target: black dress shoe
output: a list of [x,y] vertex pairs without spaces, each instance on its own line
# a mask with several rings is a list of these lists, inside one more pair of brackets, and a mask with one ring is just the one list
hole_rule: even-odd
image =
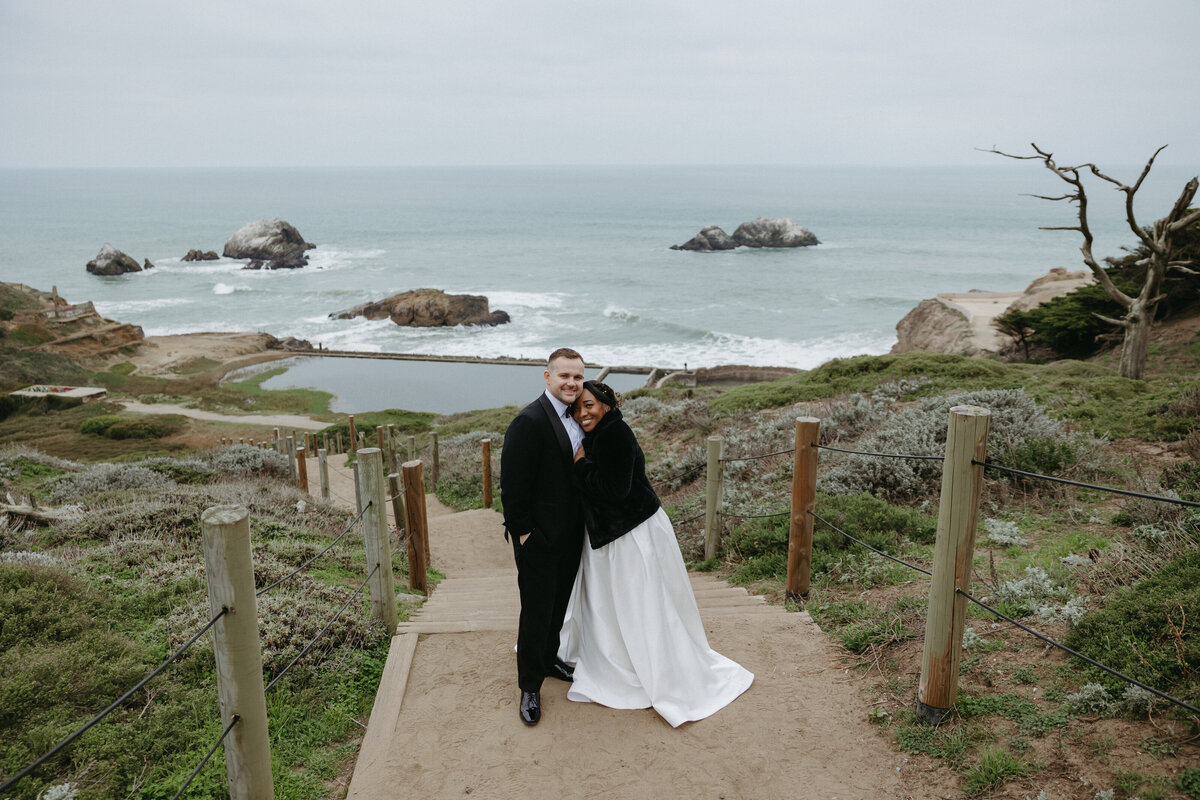
[[540,719],[540,692],[524,692],[523,690],[519,712],[522,722],[529,726],[536,725]]
[[566,682],[573,682],[573,674],[574,670],[571,666],[560,660],[556,660],[556,662],[551,666],[547,672],[547,676]]

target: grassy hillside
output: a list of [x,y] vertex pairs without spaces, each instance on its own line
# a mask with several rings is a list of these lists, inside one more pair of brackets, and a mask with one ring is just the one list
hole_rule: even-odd
[[[278,481],[281,466],[262,450],[210,447],[239,429],[170,415],[137,421],[110,403],[64,410],[23,406],[0,417],[0,494],[35,495],[45,505],[77,504],[83,513],[73,522],[38,528],[0,516],[0,769],[10,773],[109,702],[204,621],[204,600],[196,539],[199,510],[221,501],[249,504],[261,586],[303,561],[345,526],[348,515],[317,504],[297,511],[298,494]],[[842,359],[783,380],[723,390],[678,387],[631,392],[624,408],[647,453],[650,475],[675,523],[685,559],[782,603],[788,533],[786,513],[790,499],[791,455],[726,464],[719,557],[702,564],[705,438],[719,433],[729,459],[789,449],[797,416],[821,418],[821,443],[848,449],[941,456],[949,406],[968,402],[992,409],[989,462],[1200,503],[1200,335],[1161,337],[1146,381],[1121,380],[1106,358],[1038,365],[923,354]],[[917,769],[953,770],[964,794],[979,797],[1200,797],[1200,720],[1077,661],[970,606],[956,716],[938,729],[917,724],[913,715],[928,589],[924,575],[874,554],[820,523],[814,534],[813,591],[800,605],[842,649],[846,675],[864,685],[863,711]],[[1193,630],[1200,583],[1200,511],[987,471],[970,591],[1023,622],[1195,705],[1200,704],[1200,647]],[[157,683],[10,796],[27,798],[56,783],[74,781],[80,797],[169,797],[216,734],[210,648],[188,654]],[[279,797],[338,797],[337,774],[353,756],[359,720],[369,707],[387,646],[358,600],[342,628],[270,703]],[[941,464],[820,452],[817,511],[830,524],[899,559],[930,568]],[[461,509],[481,505],[479,440],[491,437],[496,469],[504,430],[515,407],[438,417],[396,410],[358,416],[360,427],[391,422],[426,446],[430,430],[441,436],[439,497]],[[267,606],[268,672],[289,659],[359,581],[362,545],[346,539],[322,566]],[[217,385],[221,365],[202,363],[171,378],[146,378],[121,367],[84,375],[120,395],[242,409],[323,410],[312,396]],[[222,797],[220,763],[206,768],[192,797]],[[402,577],[408,567],[399,553],[394,567]]]

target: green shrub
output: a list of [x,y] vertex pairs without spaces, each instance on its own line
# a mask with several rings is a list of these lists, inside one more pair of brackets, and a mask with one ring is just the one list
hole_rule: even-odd
[[157,415],[146,417],[130,418],[113,415],[100,415],[86,420],[80,425],[80,433],[103,436],[115,440],[140,439],[158,439],[176,433],[185,426],[184,418],[174,415]]
[[115,415],[100,415],[84,420],[80,426],[80,432],[84,434],[100,435],[102,436],[106,434],[109,428],[118,423],[122,422],[125,418]]
[[204,455],[204,459],[214,472],[225,475],[246,476],[258,476],[282,478],[290,475],[289,457],[271,449],[257,447],[250,445],[239,444],[217,449]]
[[[854,449],[872,452],[931,457],[922,460],[892,457],[856,456],[844,458],[820,474],[819,488],[833,494],[856,494],[867,492],[890,501],[912,501],[934,495],[941,477],[950,408],[960,405],[980,406],[989,410],[991,415],[987,459],[1004,464],[1014,451],[1021,454],[1022,463],[1059,464],[1075,456],[1075,449],[1087,447],[1089,443],[1068,433],[1062,424],[1052,418],[1021,389],[1001,390],[984,390],[956,395],[926,398],[913,407],[906,408],[887,416],[881,425],[858,440]],[[1054,442],[1053,448],[1037,444],[1033,442]]]
[[1181,771],[1176,783],[1177,787],[1186,795],[1193,800],[1200,800],[1200,767],[1187,767]]
[[[1188,621],[1184,614],[1200,607],[1200,550],[1193,550],[1169,563],[1155,574],[1129,588],[1121,589],[1110,597],[1104,608],[1087,614],[1068,632],[1065,644],[1142,682],[1194,704],[1200,703],[1200,639],[1184,634]],[[1089,666],[1095,680],[1115,694],[1121,694],[1127,684]]]

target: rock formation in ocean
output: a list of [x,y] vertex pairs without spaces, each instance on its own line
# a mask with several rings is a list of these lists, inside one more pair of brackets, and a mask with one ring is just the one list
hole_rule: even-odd
[[1083,270],[1072,272],[1057,268],[1035,280],[1022,292],[996,292],[975,290],[957,293],[944,293],[924,300],[897,323],[898,342],[890,349],[894,354],[919,350],[973,356],[1002,352],[1012,341],[994,326],[993,321],[1010,309],[1026,310],[1092,282],[1091,271]]
[[819,240],[811,231],[786,218],[775,218],[759,217],[755,220],[740,224],[731,237],[721,227],[714,225],[706,226],[692,239],[681,245],[672,245],[670,249],[690,251],[711,251],[730,250],[743,246],[754,248],[792,248],[819,245]]
[[756,248],[789,248],[819,245],[817,237],[809,230],[798,225],[790,219],[758,217],[757,219],[739,225],[731,237],[739,245]]
[[95,258],[87,263],[86,268],[89,273],[105,276],[112,276],[144,270],[133,258],[115,248],[110,243],[105,243]]
[[[263,268],[270,269],[303,267],[309,263],[304,251],[314,248],[314,244],[306,242],[294,226],[278,218],[249,222],[236,232],[224,245],[223,255],[228,258],[254,260],[246,268],[255,269]],[[253,262],[260,262],[255,267]]]
[[348,319],[361,316],[372,320],[389,318],[398,325],[412,327],[432,327],[466,325],[497,325],[509,322],[509,315],[503,311],[489,311],[489,300],[485,296],[463,295],[451,295],[437,289],[424,288],[409,291],[378,301],[370,302],[330,314],[331,319]]
[[198,249],[190,249],[186,255],[181,260],[187,262],[217,260],[221,257],[214,251],[202,251]]
[[715,225],[703,227],[696,236],[681,245],[672,245],[670,249],[676,250],[699,251],[714,251],[735,249],[739,246],[723,229]]
[[143,270],[147,270],[151,269],[155,267],[155,265],[147,259],[144,259]]

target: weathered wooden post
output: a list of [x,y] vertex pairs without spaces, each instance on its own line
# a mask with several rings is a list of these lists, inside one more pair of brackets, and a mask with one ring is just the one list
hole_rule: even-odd
[[359,477],[359,502],[364,510],[362,514],[362,526],[366,550],[367,571],[370,575],[369,584],[373,614],[383,622],[389,634],[393,634],[398,621],[391,558],[390,538],[387,525],[385,484],[382,466],[382,450],[375,448],[364,448],[358,452]]
[[328,452],[326,448],[320,448],[318,451],[319,473],[322,499],[327,502],[330,497],[330,487],[328,467]]
[[295,456],[296,458],[296,453],[295,440],[293,436],[289,435],[284,439],[285,454],[288,458],[289,464],[289,479],[294,483],[298,480]]
[[796,419],[791,510],[789,535],[786,595],[789,599],[797,600],[809,594],[811,569],[815,503],[820,419],[812,417],[801,417]]
[[380,449],[381,454],[386,454],[388,449],[386,445],[385,436],[385,430],[384,426],[380,425],[376,427],[376,441],[378,449]]
[[328,454],[330,451],[330,441],[329,436],[327,432],[323,432],[321,435],[321,446]]
[[408,460],[419,460],[419,453],[417,449],[415,435],[410,434],[407,438],[407,454]]
[[393,512],[396,518],[398,532],[406,536],[406,549],[409,567],[409,587],[415,591],[427,593],[427,581],[426,568],[428,563],[422,538],[419,531],[414,536],[408,527],[407,516],[406,490],[402,483],[402,474],[394,473],[389,476],[389,486],[392,494]]
[[352,470],[354,479],[356,511],[356,513],[361,514],[363,506],[361,499],[360,484],[359,464],[356,459],[352,466]]
[[[398,533],[403,534],[406,530],[406,522],[405,499],[403,490],[401,474],[393,472],[388,475],[388,483],[393,515]],[[411,563],[411,551],[409,555]]]
[[491,458],[491,439],[484,439],[481,441],[482,455],[483,504],[485,508],[491,508],[492,502],[492,481]]
[[430,490],[436,492],[439,476],[440,465],[439,462],[439,444],[438,433],[436,431],[430,433],[431,439],[431,463]]
[[410,544],[410,581],[412,589],[427,593],[426,572],[430,560],[427,517],[424,488],[423,463],[418,460],[411,460],[403,464],[403,478],[405,501],[406,527]]
[[718,519],[722,478],[721,458],[724,440],[718,434],[707,438],[706,504],[705,521],[705,561],[716,557],[719,542],[719,523]]
[[296,452],[296,462],[298,477],[298,485],[301,492],[309,494],[307,467],[307,451],[305,446],[301,445]]
[[357,434],[354,421],[354,415],[348,415],[348,425],[349,429],[348,431],[351,453],[356,449],[357,441]]
[[274,797],[255,590],[251,550],[248,511],[244,506],[221,505],[207,508],[201,515],[202,536],[210,609],[213,615],[225,613],[212,629],[222,727],[229,726],[235,715],[240,719],[224,741],[228,790],[232,800],[269,800]]
[[396,447],[397,437],[394,424],[390,423],[386,425],[385,436],[385,440],[387,444],[385,452],[385,466],[390,473],[394,463]]
[[950,411],[927,615],[927,621],[916,707],[917,718],[929,724],[939,724],[949,716],[955,703],[967,601],[955,589],[969,590],[977,522],[983,483],[983,472],[990,415],[987,409],[971,406],[954,406]]

